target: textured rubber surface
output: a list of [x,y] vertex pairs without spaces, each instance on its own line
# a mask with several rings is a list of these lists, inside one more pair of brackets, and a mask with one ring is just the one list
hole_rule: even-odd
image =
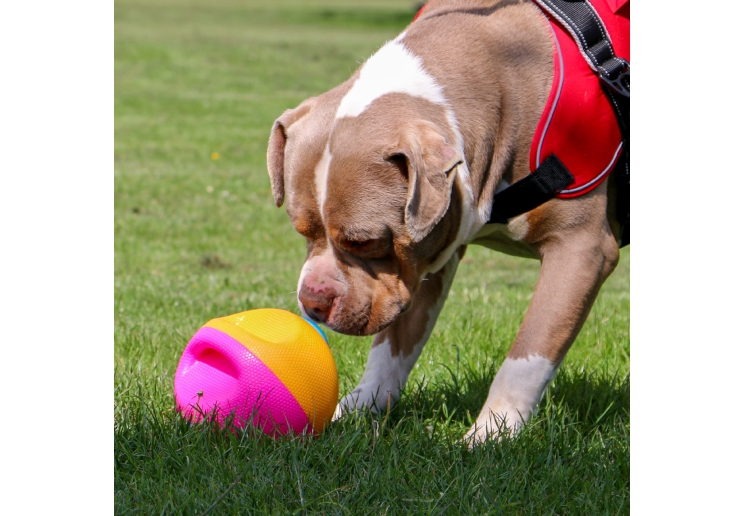
[[203,327],[194,336],[184,352],[176,374],[174,388],[177,405],[183,416],[192,421],[198,421],[213,414],[222,426],[229,414],[234,414],[234,426],[243,427],[249,423],[261,428],[263,432],[271,435],[284,434],[291,430],[295,433],[313,430],[304,411],[293,395],[267,366],[252,354],[247,348],[230,336],[216,329]]
[[298,433],[307,428],[318,435],[333,415],[338,399],[338,376],[334,360],[322,331],[304,319],[290,312],[276,309],[257,309],[211,320],[200,329],[188,344],[177,369],[174,387],[177,405],[184,417],[200,420],[199,410],[208,413],[214,409],[218,421],[222,423],[227,415],[234,412],[237,426],[243,426],[247,420],[271,434],[292,431]]

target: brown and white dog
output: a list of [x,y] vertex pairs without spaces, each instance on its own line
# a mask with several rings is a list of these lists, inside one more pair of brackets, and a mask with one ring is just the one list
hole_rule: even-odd
[[335,416],[354,409],[384,410],[400,393],[435,324],[467,245],[479,244],[501,252],[541,260],[541,273],[531,303],[511,348],[495,378],[483,408],[465,438],[477,442],[505,431],[517,431],[531,414],[581,328],[602,285],[618,263],[620,230],[614,214],[612,178],[586,195],[570,199],[554,199],[506,224],[487,224],[495,192],[529,174],[528,152],[553,79],[553,48],[541,13],[533,3],[516,0],[433,1],[428,4],[425,15],[374,54],[345,83],[282,114],[273,126],[268,149],[268,169],[276,206],[286,203],[291,224],[307,239],[307,258],[299,278],[298,297],[302,313],[336,331],[352,335],[375,335],[365,371],[358,387],[340,401]]

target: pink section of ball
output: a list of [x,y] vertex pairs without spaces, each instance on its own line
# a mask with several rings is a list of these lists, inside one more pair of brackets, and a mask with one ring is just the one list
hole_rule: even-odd
[[290,430],[295,433],[312,432],[312,428],[304,411],[293,395],[270,369],[244,346],[232,337],[214,328],[203,327],[193,337],[184,351],[177,368],[174,385],[177,408],[186,419],[196,422],[213,414],[221,426],[229,415],[234,413],[234,426],[244,427],[249,421],[268,435],[287,434]]

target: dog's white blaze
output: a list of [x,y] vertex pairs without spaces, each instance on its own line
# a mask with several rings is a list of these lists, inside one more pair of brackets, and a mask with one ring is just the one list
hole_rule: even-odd
[[376,53],[368,59],[361,69],[359,76],[350,90],[342,100],[336,114],[336,118],[360,116],[375,99],[389,93],[404,93],[423,98],[438,104],[447,104],[442,87],[424,70],[422,60],[407,49],[399,38],[386,44]]
[[[387,43],[377,52],[368,59],[362,67],[358,78],[342,100],[336,113],[336,118],[360,116],[377,98],[390,93],[403,93],[422,98],[445,107],[447,120],[456,136],[456,148],[464,157],[464,141],[460,131],[458,121],[445,96],[443,87],[425,69],[422,59],[403,44],[406,33],[405,31],[394,40]],[[466,165],[458,167],[458,176],[463,174],[469,180],[469,171]]]
[[316,198],[318,203],[321,219],[324,221],[323,207],[326,200],[328,175],[330,164],[332,158],[328,143],[322,156],[315,168],[315,180]]
[[529,421],[532,412],[542,397],[547,386],[556,374],[558,366],[545,357],[534,355],[517,359],[507,358],[499,370],[490,388],[487,400],[475,423],[465,438],[474,434],[478,440],[483,440],[487,435],[498,431],[503,424],[507,430],[516,431],[523,425],[522,420]]

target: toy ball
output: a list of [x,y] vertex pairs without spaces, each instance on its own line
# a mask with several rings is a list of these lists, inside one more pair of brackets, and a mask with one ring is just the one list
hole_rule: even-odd
[[199,329],[185,348],[177,368],[174,384],[175,401],[180,414],[192,423],[213,417],[223,428],[229,424],[240,429],[251,424],[271,436],[308,433],[319,435],[333,415],[338,399],[338,376],[336,366],[325,336],[317,325],[288,311],[268,308],[247,311],[211,320]]

